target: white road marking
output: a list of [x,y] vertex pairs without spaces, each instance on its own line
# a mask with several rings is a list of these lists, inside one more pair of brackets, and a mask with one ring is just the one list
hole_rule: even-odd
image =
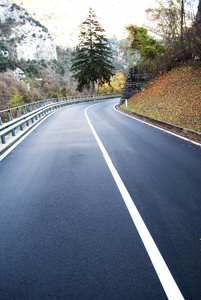
[[[15,148],[32,132],[43,122],[51,115],[54,113],[58,112],[60,110],[55,110],[57,111],[54,111],[50,113],[35,125],[34,125],[32,129],[31,129],[25,134],[15,142],[14,143],[11,147],[7,148],[9,149],[7,150],[1,155],[0,156],[0,162]],[[87,104],[85,103],[77,103],[79,104],[74,104],[72,107],[74,107],[80,105]],[[96,101],[93,102],[104,101],[108,101],[106,100],[98,100]],[[69,106],[67,107],[71,107],[72,106]]]
[[201,147],[201,143],[194,141],[181,135],[175,133],[166,129],[163,129],[163,128],[156,125],[154,125],[148,122],[142,120],[136,117],[130,115],[121,111],[117,110],[115,106],[116,106],[116,103],[113,107],[113,109],[117,112],[126,116],[137,121],[145,124],[152,127],[164,132],[165,132],[172,135],[191,143]]
[[122,180],[114,166],[110,157],[101,141],[94,128],[87,114],[87,110],[94,105],[91,105],[85,109],[85,115],[89,125],[100,148],[107,164],[111,173],[112,173],[114,179],[121,194],[129,212],[143,243],[150,258],[160,281],[167,296],[168,300],[185,300],[179,289],[163,258],[156,245],[144,222],[135,205],[131,197]]

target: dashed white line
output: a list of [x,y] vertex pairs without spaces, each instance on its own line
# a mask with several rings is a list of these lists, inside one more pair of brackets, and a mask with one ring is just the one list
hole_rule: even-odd
[[129,212],[143,243],[150,258],[168,299],[171,300],[185,300],[175,281],[162,256],[155,243],[144,222],[133,201],[121,178],[113,164],[111,159],[99,137],[94,128],[87,114],[87,110],[94,105],[91,105],[85,109],[85,115],[89,125],[100,148],[107,164],[121,194]]

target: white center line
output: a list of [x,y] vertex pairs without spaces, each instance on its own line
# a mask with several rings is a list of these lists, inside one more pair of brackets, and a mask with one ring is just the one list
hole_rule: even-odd
[[90,127],[99,146],[111,173],[112,173],[114,179],[121,194],[129,212],[134,223],[136,227],[142,241],[151,260],[155,270],[162,285],[168,299],[171,300],[185,300],[175,281],[162,256],[155,243],[144,222],[133,201],[131,197],[122,180],[113,164],[111,159],[100,139],[93,126],[87,114],[87,110],[94,105],[91,105],[85,109],[85,115]]

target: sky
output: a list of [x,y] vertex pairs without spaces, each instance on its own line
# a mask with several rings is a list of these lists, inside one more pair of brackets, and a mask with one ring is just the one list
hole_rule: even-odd
[[[145,10],[150,7],[154,7],[156,4],[155,0],[58,0],[54,1],[46,0],[14,0],[14,2],[27,10],[35,19],[40,21],[43,25],[47,27],[50,33],[53,37],[57,45],[70,46],[75,46],[78,42],[79,26],[87,17],[90,7],[93,9],[98,18],[99,22],[105,31],[106,38],[110,38],[115,36],[119,39],[126,38],[125,26],[132,24],[139,26],[146,26],[147,22],[146,14]],[[197,2],[199,0],[191,0]]]

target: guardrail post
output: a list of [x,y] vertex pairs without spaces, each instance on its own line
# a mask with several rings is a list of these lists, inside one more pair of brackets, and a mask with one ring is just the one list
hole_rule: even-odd
[[[45,107],[46,105],[45,101],[42,101],[42,106]],[[43,112],[44,112],[45,115],[47,112],[45,108]]]
[[[11,110],[8,110],[9,118],[11,122],[13,120],[13,116],[12,115]],[[12,136],[15,136],[15,129],[12,129],[11,132],[12,132]]]
[[[27,114],[27,110],[25,105],[23,106],[25,115]],[[26,120],[26,125],[29,126],[29,122],[30,121]]]
[[[21,114],[19,108],[17,108],[17,111],[18,117],[21,117]],[[23,130],[23,124],[20,124],[20,130]]]
[[50,105],[51,105],[51,100],[49,99],[47,104],[48,104],[49,107],[48,108],[49,111],[53,110],[52,109]]
[[52,100],[50,101],[52,105],[51,109],[54,110],[54,104],[53,106],[54,102],[54,99],[50,99]]
[[[49,104],[51,104],[51,100],[50,99],[48,100]],[[49,107],[49,111],[51,111],[51,107]]]
[[[30,113],[31,112],[33,111],[31,104],[29,104]],[[34,118],[32,116],[31,120],[33,124],[34,122]]]
[[[5,134],[1,135],[1,140],[2,144],[5,144],[5,135],[3,135]],[[0,116],[0,126],[3,125],[1,118]]]
[[56,102],[55,109],[58,109],[58,99],[55,99],[55,104]]
[[[42,105],[42,101],[40,101],[39,104],[40,107],[44,106]],[[39,113],[39,118],[41,115],[41,113],[43,117],[43,111],[41,111],[40,115]]]
[[[45,112],[45,114],[47,114],[49,110],[49,107],[46,107]],[[46,101],[45,106],[47,106],[47,102]]]
[[53,108],[54,111],[56,109],[56,105],[55,104],[56,104],[56,100],[54,99],[52,100],[54,104]]
[[1,140],[2,144],[5,144],[5,135],[3,135],[5,134],[1,135]]
[[[36,104],[34,102],[33,107],[34,105],[34,110],[38,109],[36,108]],[[35,120],[39,119],[38,118],[36,114],[35,116]]]

